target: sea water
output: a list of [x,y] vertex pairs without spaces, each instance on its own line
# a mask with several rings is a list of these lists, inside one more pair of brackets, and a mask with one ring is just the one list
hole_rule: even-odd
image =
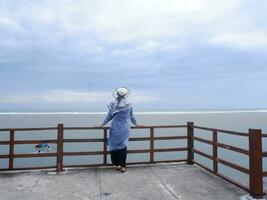
[[[139,124],[146,125],[184,125],[188,122],[194,122],[195,125],[243,132],[247,133],[249,128],[263,129],[261,130],[267,134],[267,110],[247,111],[205,111],[183,112],[136,112],[135,116]],[[63,123],[65,127],[88,126],[100,125],[105,117],[105,112],[88,112],[84,113],[66,112],[51,112],[49,113],[0,113],[0,128],[19,128],[56,127],[58,123]],[[48,131],[20,131],[15,133],[15,140],[37,140],[56,139],[57,135],[56,129]],[[52,157],[44,158],[18,158],[14,159],[14,167],[43,166],[55,166],[56,158]],[[231,151],[226,149],[218,148],[218,157],[231,162],[242,166],[248,168],[249,161],[248,156]],[[64,143],[64,152],[85,151],[103,151],[103,143]],[[99,155],[95,156],[65,156],[63,161],[65,165],[78,164],[99,164],[103,162],[103,156]],[[103,138],[103,130],[64,130],[64,138]],[[244,137],[218,133],[218,142],[233,145],[241,148],[248,149],[248,138]],[[235,179],[247,185],[248,183],[248,175],[223,165],[219,163],[218,168],[219,172]],[[188,141],[184,140],[161,140],[155,142],[155,148],[165,148],[186,147]],[[163,152],[161,153],[155,153],[155,160],[186,159],[186,152]],[[165,128],[163,129],[155,129],[155,136],[186,135],[186,128]],[[15,145],[15,153],[36,153],[35,144]],[[149,141],[130,141],[127,149],[149,149]],[[143,153],[141,154],[128,154],[127,161],[149,161],[149,153]],[[212,155],[212,145],[195,142],[195,148]],[[149,129],[131,129],[131,137],[149,136]],[[212,139],[212,132],[203,130],[195,129],[195,135],[205,139]],[[196,154],[194,159],[212,169],[212,161]],[[9,154],[9,145],[0,145],[0,154]],[[9,139],[9,132],[0,132],[0,140],[4,141]],[[0,168],[8,168],[8,159],[0,159]],[[267,151],[267,138],[263,140],[263,151]],[[51,149],[50,152],[56,152],[56,144],[50,144]],[[264,171],[267,171],[267,159],[263,158]],[[267,179],[265,179],[265,184],[267,187]]]

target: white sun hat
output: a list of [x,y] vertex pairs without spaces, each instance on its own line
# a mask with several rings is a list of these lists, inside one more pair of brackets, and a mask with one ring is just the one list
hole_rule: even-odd
[[130,93],[129,89],[125,87],[119,87],[117,88],[116,88],[113,94],[114,97],[116,98],[120,96],[121,97],[127,97]]

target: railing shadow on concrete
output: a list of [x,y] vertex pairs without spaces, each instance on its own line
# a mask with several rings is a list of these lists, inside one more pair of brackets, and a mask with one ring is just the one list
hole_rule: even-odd
[[[188,164],[195,164],[201,167],[219,177],[249,192],[253,198],[262,198],[265,194],[263,190],[263,177],[267,177],[267,171],[263,171],[262,163],[262,159],[267,156],[267,152],[262,152],[262,139],[267,137],[267,134],[262,134],[261,129],[249,129],[247,133],[220,129],[210,128],[199,126],[195,126],[193,122],[189,122],[185,125],[146,126],[138,127],[130,127],[133,129],[149,129],[149,137],[135,137],[128,139],[131,141],[150,141],[150,148],[142,149],[128,150],[127,153],[149,153],[150,155],[149,161],[143,162],[130,162],[126,164],[146,164],[157,163],[180,162],[185,162]],[[85,167],[110,166],[111,164],[107,162],[107,157],[109,153],[107,146],[108,133],[109,127],[66,127],[62,124],[58,124],[57,127],[33,128],[12,128],[0,129],[0,132],[9,131],[9,141],[0,141],[0,145],[9,145],[9,154],[0,154],[0,159],[9,159],[8,167],[3,169],[0,165],[0,171],[25,170],[48,169],[55,168],[58,173],[64,170],[64,168]],[[36,153],[20,154],[14,153],[14,149],[15,145],[24,144],[31,144],[44,143],[57,144],[57,150],[53,153],[44,153],[40,154]],[[14,168],[14,158],[31,158],[33,157],[56,157],[56,166],[27,167]],[[53,130],[57,131],[57,139],[47,140],[15,140],[15,134],[24,131],[46,131],[49,130]],[[103,151],[64,152],[63,147],[64,143],[82,143],[85,142],[98,142],[103,143]],[[249,169],[242,166],[220,158],[218,156],[218,148],[226,149],[235,152],[245,155],[249,157]],[[87,155],[103,155],[103,162],[100,164],[87,164],[65,165],[63,163],[64,156],[84,156]],[[103,130],[103,138],[64,139],[64,130]],[[248,138],[249,149],[245,149],[231,145],[218,142],[218,134],[228,134]],[[218,163],[226,166],[248,175],[249,177],[249,185],[245,185],[229,177],[218,172]],[[154,142],[158,140],[187,140],[187,147],[171,148],[154,148]],[[154,155],[158,152],[187,152],[187,157],[183,159],[164,160],[156,161]],[[168,129],[177,128],[186,128],[188,132],[181,136],[155,136],[154,130],[164,128]],[[194,147],[195,141],[207,144],[212,146],[212,156]],[[212,160],[213,164],[212,169],[200,163],[194,159],[195,153],[199,155]],[[194,135],[194,131],[198,129],[212,132],[212,140],[208,140]]]

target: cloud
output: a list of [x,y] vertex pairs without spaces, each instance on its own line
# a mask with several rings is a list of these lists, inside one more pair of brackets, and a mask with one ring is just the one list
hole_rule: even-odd
[[[26,104],[37,103],[80,103],[101,102],[108,102],[112,100],[112,98],[110,92],[86,92],[66,91],[55,91],[51,92],[46,93],[48,94],[30,95],[19,95],[7,96],[1,97],[0,102],[1,103],[7,103],[18,104],[22,103]],[[151,96],[141,95],[139,95],[135,94],[134,96],[130,98],[131,101],[135,103],[144,102],[148,102],[157,101],[159,98]]]
[[[193,102],[201,107],[203,102],[196,101],[204,95],[211,98],[220,92],[226,96],[230,96],[232,85],[239,91],[244,87],[254,71],[264,75],[257,80],[265,80],[266,74],[266,36],[267,30],[266,17],[267,1],[257,0],[252,1],[248,0],[140,0],[60,0],[56,1],[44,0],[40,1],[30,0],[12,0],[8,1],[0,0],[0,89],[2,93],[0,103],[47,103],[51,104],[89,102],[106,102],[110,100],[110,92],[83,92],[87,91],[107,91],[120,85],[125,85],[138,93],[132,96],[132,102],[153,102],[159,106],[173,106],[160,103],[163,97],[167,102],[170,97],[176,102],[182,95],[187,94],[197,100],[190,102],[182,104],[189,107]],[[265,81],[254,82],[255,78],[250,84],[250,92]],[[43,94],[36,93],[36,91],[56,91]],[[267,99],[259,92],[260,99]]]
[[141,95],[138,95],[128,98],[132,101],[130,102],[137,103],[144,103],[153,102],[157,102],[161,100],[161,98],[156,96],[149,96]]
[[9,29],[13,29],[14,31],[18,31],[22,30],[22,28],[17,21],[16,21],[9,17],[1,16],[0,17],[0,27]]
[[[0,10],[6,11],[0,19],[9,25],[13,32],[18,33],[18,27],[24,30],[18,37],[11,35],[12,39],[16,40],[18,46],[24,40],[32,41],[34,37],[34,45],[38,44],[46,46],[68,41],[73,41],[64,47],[75,49],[75,52],[98,53],[105,49],[107,54],[111,53],[128,51],[133,53],[150,51],[175,49],[174,47],[186,46],[188,40],[194,38],[209,37],[218,32],[223,32],[236,25],[224,23],[219,27],[214,24],[238,16],[243,15],[238,8],[240,0],[226,0],[222,3],[210,0],[190,0],[186,1],[180,0],[145,0],[129,0],[121,1],[117,0],[107,1],[102,0],[96,1],[86,0],[81,1],[57,1],[52,4],[48,1],[36,2],[32,1],[30,5],[25,1],[17,2],[17,5],[3,6]],[[96,46],[102,46],[101,51],[95,50]],[[16,14],[13,13],[16,8]],[[23,42],[21,45],[26,46]]]
[[107,98],[107,94],[105,93],[100,93],[88,92],[84,93],[80,92],[73,92],[67,91],[61,92],[51,92],[46,94],[34,95],[30,95],[10,96],[2,97],[0,101],[2,103],[34,103],[39,102],[44,103],[42,102],[51,103],[60,103],[81,102],[93,102],[105,99]]
[[258,32],[244,32],[240,33],[227,33],[219,35],[216,36],[211,39],[212,42],[220,44],[225,46],[238,48],[242,49],[246,49],[265,48],[266,50],[267,46],[267,32],[262,32],[264,33]]

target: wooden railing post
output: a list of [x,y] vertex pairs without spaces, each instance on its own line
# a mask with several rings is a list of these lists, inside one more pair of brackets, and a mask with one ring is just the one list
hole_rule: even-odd
[[150,162],[153,163],[154,161],[154,128],[150,128]]
[[217,148],[217,130],[213,130],[213,169],[214,173],[218,174],[216,173],[218,173],[218,158],[217,153],[218,155]]
[[188,154],[187,157],[187,163],[190,164],[194,164],[193,159],[194,161],[194,155],[193,151],[194,145],[193,139],[194,133],[194,127],[193,129],[194,123],[192,122],[187,122],[187,149],[188,147],[187,154]]
[[104,141],[103,146],[103,164],[106,165],[107,165],[107,128],[105,128],[104,127],[103,132],[104,130],[103,135],[104,133],[103,137]]
[[62,124],[58,124],[57,133],[58,133],[57,138],[57,173],[61,173],[59,172],[63,171],[63,145],[64,129],[64,125]]
[[262,158],[262,133],[260,129],[249,129],[249,188],[250,194],[253,198],[260,199],[262,198],[264,194],[263,189],[263,179]]
[[9,169],[13,169],[14,167],[13,162],[14,164],[14,140],[15,132],[14,130],[10,130],[10,138],[9,153]]

